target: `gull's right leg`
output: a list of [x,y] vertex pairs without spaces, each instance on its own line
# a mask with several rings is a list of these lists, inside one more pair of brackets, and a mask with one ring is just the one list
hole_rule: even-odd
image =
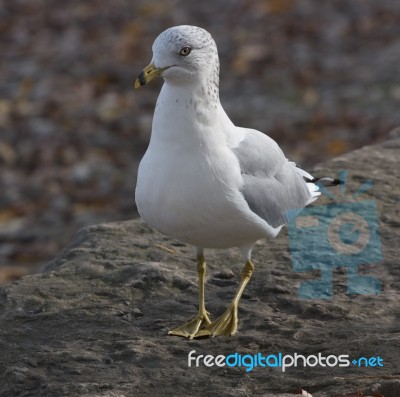
[[209,313],[205,310],[205,286],[206,264],[205,259],[203,253],[198,253],[197,258],[197,268],[199,279],[199,310],[197,316],[191,320],[184,324],[168,332],[169,335],[182,336],[191,339],[195,337],[199,330],[211,324],[209,317]]

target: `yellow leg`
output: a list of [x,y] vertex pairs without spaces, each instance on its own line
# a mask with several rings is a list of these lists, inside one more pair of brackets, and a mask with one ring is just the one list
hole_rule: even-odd
[[220,317],[210,324],[206,326],[202,329],[195,335],[196,337],[211,336],[215,336],[219,335],[228,336],[234,335],[237,331],[238,317],[238,305],[243,292],[250,279],[254,269],[254,266],[249,259],[245,265],[242,271],[241,276],[241,281],[237,292],[235,296],[224,313]]
[[199,279],[199,310],[197,316],[188,322],[168,332],[169,335],[182,336],[191,339],[196,336],[199,330],[208,325],[212,323],[211,322],[208,316],[209,314],[205,308],[205,286],[206,264],[203,254],[197,256],[197,268]]

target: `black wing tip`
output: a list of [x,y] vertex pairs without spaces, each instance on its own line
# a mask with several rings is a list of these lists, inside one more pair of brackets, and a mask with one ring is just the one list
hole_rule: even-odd
[[320,182],[322,186],[335,186],[345,184],[345,181],[338,179],[326,177],[322,177],[324,178],[316,178],[316,183]]
[[333,179],[332,184],[330,186],[342,185],[345,184],[345,181],[338,179]]
[[338,179],[327,177],[316,178],[310,179],[311,178],[304,177],[306,183],[320,183],[321,185],[329,187],[330,186],[334,186],[341,185],[345,184],[345,181]]

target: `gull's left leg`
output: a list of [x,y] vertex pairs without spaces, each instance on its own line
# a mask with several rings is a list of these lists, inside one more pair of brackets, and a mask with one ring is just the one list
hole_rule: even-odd
[[237,331],[238,317],[238,305],[243,292],[250,279],[252,274],[254,270],[254,266],[250,259],[248,259],[242,271],[241,276],[241,281],[239,287],[235,296],[222,316],[221,316],[213,322],[202,329],[194,336],[196,337],[211,336],[215,336],[219,335],[228,336],[234,335]]
[[205,259],[203,253],[198,253],[197,258],[197,268],[199,279],[199,310],[197,316],[191,320],[184,324],[168,332],[169,335],[182,336],[191,339],[196,336],[199,330],[205,326],[212,324],[208,316],[209,314],[205,308],[205,286],[206,264]]

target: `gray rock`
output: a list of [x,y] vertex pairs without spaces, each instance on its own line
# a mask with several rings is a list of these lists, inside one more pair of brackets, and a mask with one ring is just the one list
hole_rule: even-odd
[[[139,220],[98,225],[81,229],[57,258],[48,265],[45,273],[27,276],[0,290],[0,396],[215,396],[264,396],[295,395],[300,388],[317,397],[346,395],[363,391],[364,395],[380,393],[387,397],[399,396],[400,330],[398,296],[400,285],[400,272],[398,264],[400,193],[398,164],[400,146],[383,144],[357,150],[316,167],[314,175],[335,175],[339,169],[349,170],[346,198],[357,191],[366,179],[373,179],[373,187],[355,200],[375,200],[380,218],[379,224],[383,255],[383,262],[360,267],[360,273],[374,276],[382,282],[382,291],[377,295],[350,295],[346,293],[347,273],[342,267],[334,273],[334,296],[329,300],[303,299],[297,294],[301,282],[318,277],[318,271],[299,273],[293,272],[287,232],[283,231],[276,240],[259,242],[254,249],[255,273],[242,300],[239,311],[239,333],[231,338],[215,338],[190,341],[167,335],[167,331],[195,314],[197,303],[197,273],[192,248],[153,231]],[[188,353],[194,349],[196,355],[266,354],[338,355],[347,354],[352,358],[381,356],[384,367],[303,367],[282,369],[256,367],[247,373],[244,367],[188,366]],[[239,277],[242,264],[239,252],[232,250],[207,252],[208,269],[206,291],[207,308],[215,319],[233,296],[237,279],[231,278],[230,269]],[[317,201],[316,206],[332,203],[327,197]],[[331,190],[341,199],[340,187]]]

